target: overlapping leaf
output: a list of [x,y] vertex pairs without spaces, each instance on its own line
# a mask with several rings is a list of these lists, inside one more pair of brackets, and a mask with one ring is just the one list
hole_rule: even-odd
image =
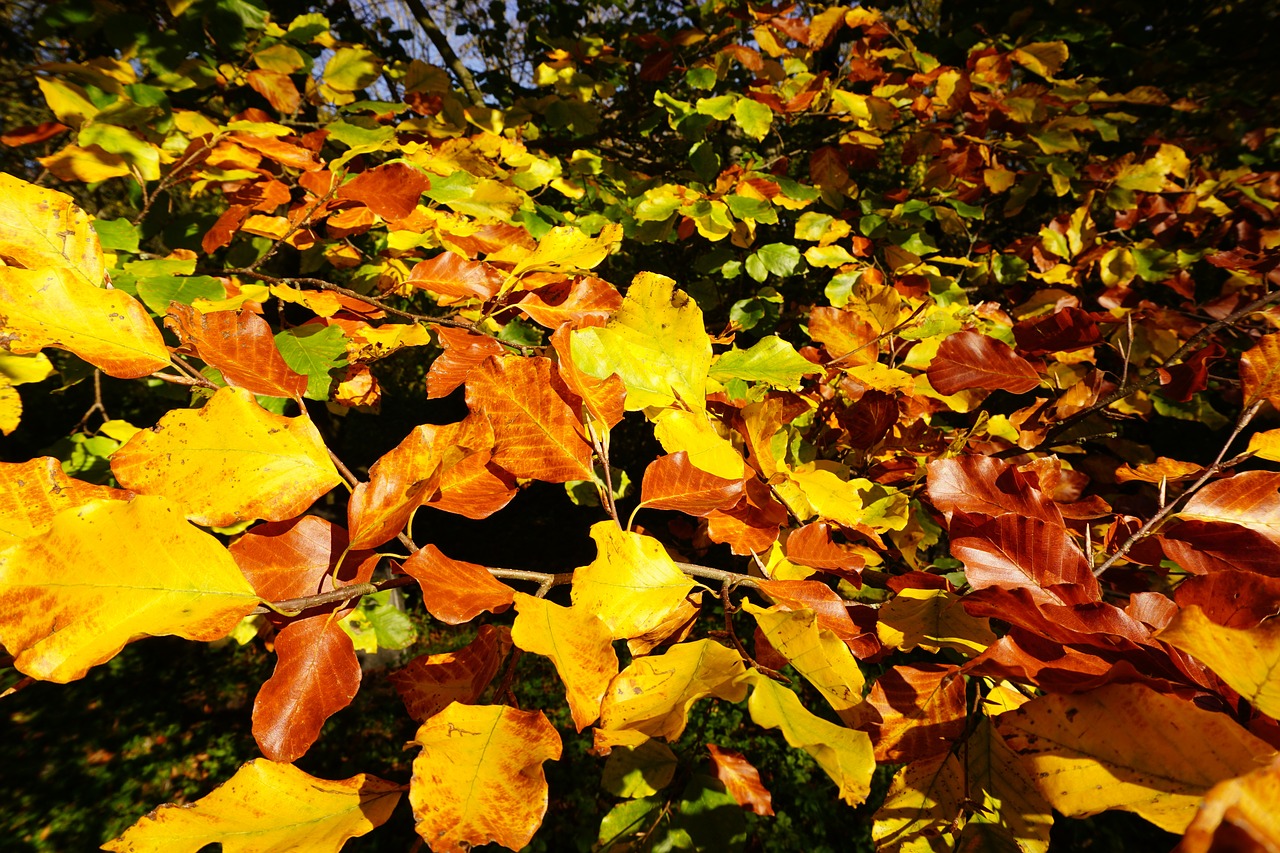
[[567,608],[521,593],[516,593],[514,600],[517,615],[511,630],[511,641],[522,650],[550,658],[566,688],[567,699],[576,728],[580,731],[599,717],[601,703],[610,682],[618,673],[618,661],[611,645],[612,639],[608,629],[596,614],[578,605]]
[[388,676],[400,695],[410,716],[419,723],[423,723],[454,702],[466,705],[475,703],[495,676],[502,661],[511,646],[510,631],[504,627],[481,625],[475,640],[457,651],[418,657]]
[[91,484],[67,477],[58,461],[51,457],[40,457],[24,463],[0,463],[0,547],[46,531],[59,512],[97,500],[127,500],[133,496],[129,492]]
[[598,548],[597,558],[590,564],[575,570],[572,591],[573,605],[598,615],[608,628],[612,637],[622,639],[640,636],[661,624],[678,609],[694,586],[693,582],[681,572],[657,540],[647,536],[621,530],[613,521],[603,521],[592,526],[591,535]]
[[448,558],[433,545],[429,544],[411,556],[403,564],[403,572],[418,581],[423,593],[425,607],[432,616],[447,624],[461,624],[469,621],[484,611],[502,611],[513,602],[513,590],[496,579],[482,566]]
[[270,396],[299,398],[306,392],[308,383],[307,377],[292,370],[285,362],[276,346],[270,327],[262,318],[245,309],[238,313],[227,311],[204,313],[181,303],[171,303],[165,322],[185,345],[191,347],[202,360],[219,370],[229,385],[244,388],[254,393]]

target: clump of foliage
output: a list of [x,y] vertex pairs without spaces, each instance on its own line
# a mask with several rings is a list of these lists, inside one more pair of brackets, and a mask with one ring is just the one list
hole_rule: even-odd
[[[161,806],[105,845],[110,851],[334,849],[385,824],[403,801],[432,851],[537,844],[557,760],[598,767],[606,811],[589,834],[608,849],[736,849],[774,814],[768,782],[752,762],[786,744],[830,780],[831,809],[863,809],[878,850],[1048,849],[1055,826],[1110,810],[1130,811],[1200,852],[1243,834],[1280,843],[1269,794],[1280,782],[1280,628],[1280,429],[1264,429],[1280,402],[1279,135],[1245,106],[1208,123],[1196,90],[1168,93],[1145,81],[1120,89],[1075,61],[1068,33],[1007,38],[978,31],[963,57],[947,58],[908,19],[866,7],[785,8],[714,1],[645,30],[608,18],[575,39],[548,29],[526,85],[470,72],[421,3],[409,3],[444,64],[412,59],[401,39],[347,14],[265,9],[246,0],[173,1],[130,24],[74,4],[41,20],[30,78],[50,111],[42,122],[6,129],[0,224],[0,429],[12,438],[0,485],[0,634],[13,686],[79,680],[145,635],[248,644],[276,661],[252,702],[254,757],[198,801]],[[398,692],[415,749],[401,776],[318,777],[296,766],[368,683]],[[396,597],[408,587],[426,614],[458,643],[426,654]],[[475,537],[527,541],[539,564],[480,565]],[[530,691],[521,679],[553,668],[559,687]],[[545,521],[554,501],[575,509],[573,525]],[[524,13],[478,39],[499,46]],[[402,649],[391,672],[360,663]],[[68,420],[67,397],[90,397]]]

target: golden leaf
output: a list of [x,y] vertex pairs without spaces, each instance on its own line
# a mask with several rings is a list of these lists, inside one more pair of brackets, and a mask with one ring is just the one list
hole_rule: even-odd
[[1244,698],[1261,711],[1274,719],[1280,717],[1280,623],[1268,621],[1250,629],[1238,629],[1221,626],[1209,620],[1199,606],[1192,605],[1178,611],[1169,625],[1159,632],[1157,637],[1203,662]]
[[618,672],[618,659],[612,647],[608,628],[593,612],[578,605],[566,608],[536,597],[515,592],[514,603],[517,615],[511,630],[512,642],[523,651],[550,657],[565,686],[567,698],[576,728],[580,731],[599,717],[601,703],[610,682]]
[[645,535],[623,531],[611,520],[594,524],[590,532],[597,545],[598,553],[593,563],[575,570],[572,591],[573,604],[599,616],[615,639],[628,639],[643,634],[659,625],[678,609],[695,584],[680,571],[657,540]]

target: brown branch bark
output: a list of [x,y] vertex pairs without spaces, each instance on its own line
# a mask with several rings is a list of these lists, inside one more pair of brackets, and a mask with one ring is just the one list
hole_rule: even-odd
[[458,81],[471,104],[478,107],[484,105],[484,100],[471,72],[460,59],[445,35],[436,23],[428,10],[421,0],[406,0],[406,4],[420,27],[441,55],[445,63]]

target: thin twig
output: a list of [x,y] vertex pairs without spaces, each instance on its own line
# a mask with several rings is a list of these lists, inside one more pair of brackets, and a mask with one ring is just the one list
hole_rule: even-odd
[[111,419],[105,408],[103,403],[101,383],[101,370],[95,370],[93,376],[94,398],[94,402],[81,418],[76,429],[82,428],[87,424],[91,416],[96,412],[100,413],[104,422],[108,421]]
[[180,356],[176,354],[171,354],[171,361],[178,369],[187,374],[193,381],[192,385],[211,389],[218,390],[218,386],[190,365]]
[[331,186],[328,192],[316,199],[306,211],[281,237],[274,240],[266,252],[256,260],[249,264],[248,270],[255,269],[274,255],[278,250],[279,246],[287,242],[292,236],[305,227],[309,227],[311,217],[318,209],[329,201],[339,188],[339,181],[331,179]]
[[446,65],[453,73],[471,104],[478,107],[484,105],[483,96],[471,72],[461,60],[444,34],[434,20],[426,6],[419,0],[406,0],[406,4],[420,27],[440,54]]
[[190,387],[203,384],[191,378],[182,376],[176,376],[158,372],[149,375],[148,378],[157,379],[168,383]]
[[604,506],[616,524],[621,525],[615,501],[611,469],[609,459],[608,450],[597,436],[594,429],[588,424],[587,428],[597,457],[600,461],[604,477]]
[[1133,546],[1148,535],[1165,519],[1214,476],[1228,466],[1223,464],[1223,460],[1230,447],[1266,401],[1258,400],[1243,411],[1234,429],[1212,464],[1205,468],[1201,476],[1175,500],[1167,503],[1135,532],[1123,542],[1116,552],[1094,570],[1094,575],[1099,576],[1127,554]]
[[354,492],[360,481],[331,449],[326,447],[329,457],[344,480],[351,492]]
[[144,206],[131,223],[136,226],[147,216],[155,201],[177,181],[182,170],[194,165],[194,161],[202,154],[210,153],[222,138],[222,134],[214,134],[202,146],[181,157],[160,181],[155,191],[145,198]]
[[784,675],[768,667],[761,665],[746,649],[737,635],[733,625],[732,615],[740,609],[732,603],[730,596],[733,586],[732,580],[725,580],[721,587],[720,596],[723,608],[725,629],[722,633],[731,643],[748,666],[757,670],[767,677],[785,685],[791,685],[791,680]]

